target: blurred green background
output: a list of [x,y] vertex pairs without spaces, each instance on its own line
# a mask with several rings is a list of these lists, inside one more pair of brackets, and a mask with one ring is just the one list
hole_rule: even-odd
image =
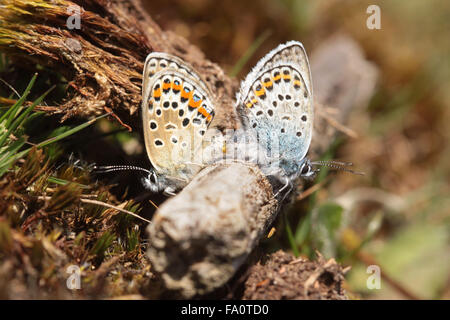
[[[294,204],[293,208],[278,221],[275,235],[263,243],[270,251],[279,248],[314,257],[316,248],[326,257],[333,257],[343,264],[353,266],[347,277],[347,288],[354,298],[384,299],[411,298],[450,299],[450,178],[449,151],[450,51],[450,1],[366,1],[320,0],[310,1],[288,0],[223,1],[191,0],[167,1],[144,1],[150,14],[163,29],[175,32],[201,48],[209,59],[220,64],[229,74],[236,73],[240,80],[262,56],[280,43],[290,40],[300,40],[310,53],[330,36],[339,33],[350,35],[362,48],[366,57],[379,68],[380,74],[376,91],[369,105],[351,116],[348,126],[358,134],[357,138],[343,137],[328,155],[334,158],[349,160],[367,174],[363,177],[346,174],[334,174],[326,179],[323,186],[310,197]],[[385,277],[381,281],[381,289],[369,290],[365,284],[369,275],[365,269],[371,264],[378,265]],[[367,7],[375,3],[381,8],[381,30],[370,30],[366,27]],[[237,63],[247,50],[261,42],[242,69]]]

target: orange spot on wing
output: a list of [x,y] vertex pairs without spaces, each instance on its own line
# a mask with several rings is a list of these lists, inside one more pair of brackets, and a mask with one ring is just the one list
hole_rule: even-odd
[[291,78],[291,75],[283,75],[283,79],[288,80],[292,79]]
[[182,87],[181,84],[176,85],[174,82],[172,87],[175,91],[176,90],[180,91]]
[[278,75],[274,77],[273,80],[274,81],[279,81],[277,80],[281,79],[281,75]]
[[274,84],[273,83],[272,81],[268,81],[263,83],[266,88],[269,87],[270,87]]
[[260,89],[262,90],[255,91],[256,96],[259,96],[257,97],[264,95],[265,93],[265,89],[263,88]]
[[190,98],[189,102],[189,106],[192,108],[198,108],[200,105],[202,101],[201,99],[196,102],[191,98]]
[[161,88],[157,88],[159,89],[155,89],[153,93],[153,95],[155,98],[159,98],[161,95]]
[[206,109],[202,107],[201,106],[198,110],[202,115],[206,117],[207,121],[211,121],[212,119],[212,115],[207,111],[206,110]]
[[294,85],[301,86],[301,81],[299,80],[295,80],[294,83]]
[[162,88],[163,86],[163,90],[167,90],[171,88],[172,84],[172,82],[166,83],[164,81]]
[[252,102],[248,102],[246,105],[247,108],[251,108],[253,106]]
[[188,92],[187,92],[183,89],[181,92],[181,97],[187,99],[191,99],[192,93],[192,91]]

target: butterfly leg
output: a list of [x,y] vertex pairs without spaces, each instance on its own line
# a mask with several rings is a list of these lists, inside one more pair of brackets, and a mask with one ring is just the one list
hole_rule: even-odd
[[163,192],[164,195],[167,196],[174,196],[176,195],[175,190],[175,189],[169,186],[165,188]]
[[[275,198],[278,197],[279,194],[283,192],[284,193],[285,193],[283,197],[280,202],[283,202],[286,197],[293,189],[293,185],[291,181],[287,176],[283,176],[284,183],[285,183],[281,189],[274,195]],[[287,189],[289,190],[286,190]]]

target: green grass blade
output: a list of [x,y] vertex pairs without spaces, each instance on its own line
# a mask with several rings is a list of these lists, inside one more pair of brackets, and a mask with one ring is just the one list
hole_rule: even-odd
[[[92,124],[99,119],[100,119],[109,115],[105,114],[84,123],[65,132],[57,136],[50,139],[44,141],[36,145],[35,147],[40,148],[63,139],[87,127]],[[9,168],[12,163],[21,158],[25,156],[33,148],[29,148],[15,154],[11,154],[9,157],[0,164],[0,168],[5,168]],[[6,170],[0,169],[0,177]]]
[[22,96],[16,102],[5,114],[0,117],[0,124],[5,119],[8,117],[7,123],[4,126],[9,127],[15,116],[18,109],[22,106],[30,92],[32,87],[34,84],[36,80],[38,74],[36,73],[35,73],[26,88]]
[[88,121],[69,130],[60,134],[57,136],[44,141],[36,145],[39,149],[40,148],[48,145],[52,143],[56,142],[69,136],[89,126],[98,120],[107,116],[109,114],[105,114],[103,115]]
[[70,183],[71,183],[78,186],[83,189],[89,189],[90,187],[86,185],[81,184],[74,182],[59,178],[51,176],[47,178],[47,180],[52,183],[54,183],[60,185],[67,185]]
[[16,141],[11,144],[3,150],[2,151],[0,155],[0,177],[2,176],[4,172],[9,169],[11,162],[8,160],[21,148],[22,148],[26,141],[26,139],[22,137],[23,138],[20,138]]
[[254,54],[256,50],[260,47],[263,42],[270,36],[272,32],[270,30],[266,30],[257,38],[247,50],[244,54],[237,62],[233,68],[230,73],[230,77],[235,77],[242,70],[245,65]]
[[[0,139],[0,146],[3,146],[6,140],[10,135],[12,133],[21,125],[23,124],[23,123],[26,119],[29,113],[33,110],[36,105],[42,102],[45,97],[54,87],[52,87],[37,99],[19,116],[8,126],[8,123],[7,126],[8,130],[6,135],[3,135]],[[12,113],[11,116],[13,115]]]
[[283,213],[284,222],[286,230],[286,235],[287,233],[288,240],[295,256],[298,257],[300,253],[297,246],[293,233],[288,220],[285,213]]

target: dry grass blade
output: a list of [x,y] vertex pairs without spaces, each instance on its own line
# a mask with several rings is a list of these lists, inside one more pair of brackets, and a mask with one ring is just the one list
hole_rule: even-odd
[[[319,116],[323,117],[327,122],[337,130],[345,134],[351,138],[355,138],[354,139],[358,138],[358,134],[353,130],[337,121],[326,112],[322,110],[329,109],[331,108],[325,108],[322,104],[322,108],[317,108],[317,113],[318,111]],[[315,102],[316,104],[320,104],[321,103]]]
[[151,223],[151,221],[140,216],[135,213],[132,212],[113,205],[100,201],[96,200],[88,199],[81,198],[83,199],[80,199],[81,202],[86,203],[93,204],[109,208],[114,209],[121,212],[131,215],[135,217],[148,223]]

